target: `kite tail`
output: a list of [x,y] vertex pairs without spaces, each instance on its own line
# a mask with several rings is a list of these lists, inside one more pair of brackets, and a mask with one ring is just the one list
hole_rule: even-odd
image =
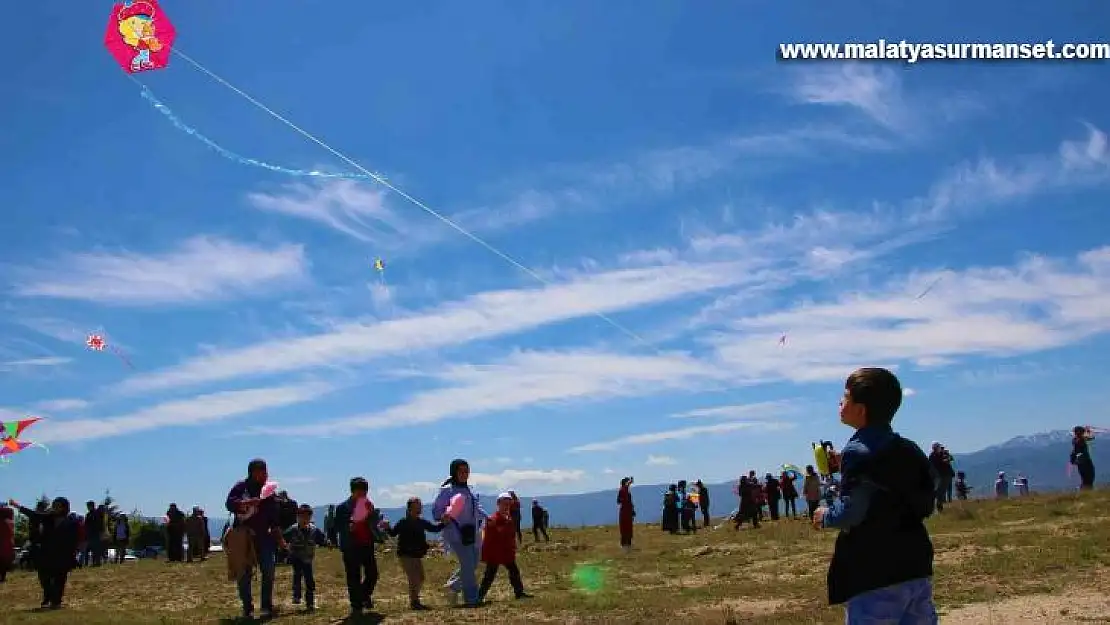
[[142,85],[142,96],[176,128],[204,144],[221,156],[234,162],[292,176],[331,179],[376,180],[376,176],[361,174],[339,173],[332,173],[310,170],[292,169],[268,163],[240,155],[228,150],[184,122],[166,105],[162,102],[144,85]]
[[110,348],[113,354],[114,354],[130,369],[134,370],[134,366],[126,355],[122,351],[114,346]]
[[50,453],[49,448],[46,446],[40,443],[34,442],[29,442],[31,443],[27,446],[30,447],[40,448],[42,449],[48,453]]

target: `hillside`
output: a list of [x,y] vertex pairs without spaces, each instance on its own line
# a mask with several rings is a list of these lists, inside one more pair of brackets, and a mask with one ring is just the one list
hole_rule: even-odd
[[[1070,433],[1062,430],[1018,437],[974,452],[955,455],[958,469],[966,472],[973,489],[972,496],[993,496],[993,480],[999,470],[1006,471],[1011,480],[1020,471],[1029,476],[1033,491],[1050,492],[1075,489],[1079,478],[1067,474],[1067,460],[1070,449]],[[574,494],[539,496],[540,501],[550,512],[552,525],[572,527],[607,525],[616,522],[616,488],[608,490]],[[658,523],[661,517],[661,503],[666,484],[634,485],[632,492],[638,513],[637,522]],[[718,518],[729,514],[736,508],[735,482],[709,484],[712,517]],[[1110,471],[1110,441],[1097,440],[1090,446],[1096,465]],[[403,515],[403,508],[385,508],[384,512],[388,518],[395,520]],[[210,520],[212,534],[217,536],[225,521],[222,517]],[[316,521],[322,524],[327,506],[315,507]],[[490,493],[482,492],[484,505],[491,509]],[[524,527],[530,527],[531,520],[526,508],[524,516]],[[532,496],[522,495],[526,507],[530,504]],[[697,476],[685,476],[690,481]],[[675,476],[676,481],[684,476]]]
[[[437,590],[453,569],[455,562],[439,554],[428,557],[426,602],[433,610],[424,614],[409,612],[402,572],[391,554],[380,554],[381,579],[374,597],[377,609],[389,623],[423,624],[442,623],[598,623],[655,625],[660,622],[699,625],[843,623],[842,610],[826,606],[824,583],[835,532],[817,532],[803,521],[783,521],[737,532],[727,528],[673,537],[650,525],[637,525],[634,552],[620,553],[615,527],[555,531],[550,544],[525,543],[518,557],[525,584],[535,598],[523,603],[513,601],[506,580],[498,579],[490,594],[491,604],[478,610],[448,609]],[[1071,495],[1041,495],[1019,500],[970,502],[953,507],[928,521],[935,548],[935,592],[945,625],[1108,622],[1110,618],[1110,525],[1110,490]],[[234,586],[226,580],[225,558],[215,554],[208,562],[193,565],[146,561],[72,572],[63,612],[31,613],[40,597],[34,573],[14,572],[0,588],[6,623],[109,625],[113,623],[148,624],[232,622],[238,610]],[[347,609],[341,562],[337,551],[320,550],[316,564],[319,610],[315,615],[290,614],[290,568],[278,567],[275,594],[284,624],[340,623]],[[369,617],[357,622],[376,623],[382,618]]]

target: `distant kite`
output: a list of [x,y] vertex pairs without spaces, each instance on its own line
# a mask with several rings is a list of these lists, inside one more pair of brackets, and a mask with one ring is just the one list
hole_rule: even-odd
[[86,339],[86,346],[93,351],[101,352],[107,349],[114,354],[129,368],[134,368],[129,359],[123,352],[114,346],[109,346],[103,335],[97,334],[89,334]]
[[779,346],[785,346],[786,344],[787,336],[785,332],[780,338],[778,342]]
[[164,68],[168,65],[176,33],[174,27],[159,6],[157,0],[124,0],[113,5],[105,36],[105,45],[122,69],[131,74]]

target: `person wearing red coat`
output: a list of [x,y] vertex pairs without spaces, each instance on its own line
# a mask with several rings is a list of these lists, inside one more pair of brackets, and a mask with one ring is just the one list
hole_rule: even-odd
[[530,597],[524,590],[521,574],[516,562],[517,545],[515,523],[511,514],[513,496],[508,493],[501,493],[497,500],[497,511],[488,518],[483,530],[481,550],[481,560],[487,564],[479,587],[478,604],[483,603],[500,567],[504,566],[508,572],[510,582],[517,600]]
[[633,477],[626,477],[621,480],[620,489],[617,496],[618,510],[618,516],[620,539],[620,544],[623,550],[628,551],[632,548],[635,512],[633,499],[630,491],[630,487],[633,482]]

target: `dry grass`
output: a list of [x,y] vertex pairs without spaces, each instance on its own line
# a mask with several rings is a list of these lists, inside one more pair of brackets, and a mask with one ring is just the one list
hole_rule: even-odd
[[[491,606],[475,610],[444,607],[438,590],[452,566],[442,555],[428,558],[429,583],[424,599],[435,609],[423,614],[408,612],[403,575],[391,553],[379,556],[382,578],[375,595],[377,609],[391,623],[686,623],[690,625],[740,623],[840,623],[842,610],[825,606],[824,576],[835,533],[813,531],[803,520],[767,523],[759,531],[724,528],[688,536],[666,536],[654,526],[638,526],[635,552],[621,555],[614,527],[553,532],[554,543],[533,546],[529,538],[519,557],[527,588],[536,598],[522,602],[513,601],[505,579],[499,579],[491,593]],[[946,623],[1074,623],[1110,621],[1110,504],[1110,491],[1076,495],[1035,497],[1020,501],[974,503],[950,509],[930,522],[936,549],[936,595]],[[86,625],[233,622],[238,609],[234,586],[226,580],[223,558],[218,555],[200,565],[142,562],[73,572],[67,593],[65,610],[34,614],[40,596],[33,573],[15,573],[0,588],[0,600],[7,609],[5,623],[82,624]],[[317,579],[320,608],[313,616],[294,613],[289,602],[290,574],[288,567],[278,567],[276,591],[282,623],[341,623],[346,613],[345,589],[337,552],[319,553]],[[575,589],[571,573],[577,563],[591,562],[605,570],[605,587],[594,595]]]

